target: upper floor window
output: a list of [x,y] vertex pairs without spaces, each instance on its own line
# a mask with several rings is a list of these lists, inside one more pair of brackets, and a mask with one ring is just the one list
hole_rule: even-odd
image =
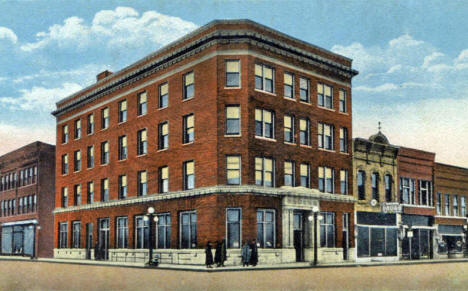
[[94,201],[94,182],[91,181],[87,183],[87,203],[92,204]]
[[183,116],[183,143],[189,143],[194,141],[194,115],[192,114],[187,115]]
[[159,108],[164,108],[168,106],[169,96],[169,86],[167,82],[160,85],[159,86]]
[[300,166],[300,178],[301,184],[299,184],[303,187],[310,188],[310,165],[307,163],[301,163]]
[[137,114],[138,116],[145,115],[147,112],[147,93],[145,92],[143,92],[139,94],[138,93],[137,102],[138,109]]
[[274,69],[268,66],[261,64],[255,64],[255,87],[256,89],[261,90],[272,93],[274,92]]
[[101,164],[108,164],[109,162],[109,142],[107,141],[101,143]]
[[184,82],[183,89],[183,99],[189,99],[194,97],[194,72],[189,72],[183,76],[183,84]]
[[347,128],[341,127],[340,130],[340,152],[347,153],[348,151],[348,132]]
[[148,190],[147,185],[147,171],[139,171],[138,174],[137,183],[138,181],[138,187],[137,192],[138,196],[142,196],[147,195]]
[[78,150],[74,152],[74,169],[75,173],[76,171],[80,171],[81,169],[81,152],[82,151]]
[[400,180],[400,194],[402,203],[407,204],[415,204],[415,180],[413,179],[401,177]]
[[62,143],[68,143],[69,136],[68,125],[64,125],[63,127],[62,125]]
[[120,175],[118,178],[118,189],[119,199],[123,199],[127,197],[127,189],[128,191],[127,184],[127,176],[125,175]]
[[91,134],[94,133],[94,114],[89,114],[87,117],[87,134]]
[[300,133],[300,144],[303,145],[310,145],[310,122],[308,118],[301,118],[299,119]]
[[101,128],[104,129],[108,128],[109,126],[109,108],[107,107],[101,110]]
[[263,109],[255,109],[255,114],[256,136],[270,138],[274,139],[274,113],[271,111]]
[[87,168],[93,168],[94,166],[94,146],[88,146],[87,149]]
[[147,153],[147,131],[146,129],[142,129],[137,132],[137,155],[142,155]]
[[372,173],[371,177],[372,195],[372,199],[379,201],[379,182],[380,178],[378,173],[374,172],[375,173]]
[[453,216],[458,216],[459,209],[458,206],[458,195],[453,195],[453,206],[452,208],[453,212]]
[[194,161],[187,161],[183,163],[183,190],[187,190],[194,189],[195,183],[195,170]]
[[[66,155],[62,155],[62,173],[63,175],[68,174],[68,154],[64,154]],[[8,187],[7,188],[8,190]]]
[[270,158],[260,157],[256,157],[255,160],[255,177],[256,185],[266,186],[270,187],[274,187],[274,172],[275,168],[274,164],[274,160]]
[[334,169],[327,167],[318,167],[319,186],[319,190],[322,192],[330,193],[334,193]]
[[442,204],[442,195],[441,193],[437,193],[436,200],[436,212],[439,216],[440,215],[442,214],[441,210]]
[[451,215],[450,214],[450,195],[448,194],[443,195],[445,196],[445,213],[443,213],[447,216]]
[[291,73],[284,72],[284,97],[290,98],[294,99],[294,75]]
[[365,194],[365,187],[366,175],[364,171],[360,170],[357,173],[357,181],[358,195],[358,199],[360,200],[364,200],[366,199]]
[[226,106],[226,135],[240,135],[240,106],[236,105],[230,105]]
[[74,138],[77,139],[81,138],[81,119],[77,119],[79,120],[75,120],[75,123]]
[[294,187],[295,185],[295,162],[293,161],[285,161],[284,164],[284,185],[286,186],[290,186]]
[[431,206],[432,204],[432,183],[431,181],[419,180],[419,197],[420,205],[424,205]]
[[109,201],[109,179],[107,178],[105,178],[101,180],[101,201]]
[[227,60],[226,63],[226,87],[240,87],[240,61],[238,60]]
[[227,184],[230,185],[240,185],[241,183],[241,157],[237,155],[230,155],[226,156],[226,164],[227,180]]
[[392,189],[393,179],[391,175],[387,174],[386,173],[384,180],[385,178],[385,195],[387,203],[392,201]]
[[64,208],[68,206],[68,189],[67,187],[63,187],[61,192],[61,196],[62,200],[61,207]]
[[295,143],[295,126],[294,128],[295,123],[294,116],[288,115],[284,115],[284,141],[287,142],[291,143]]
[[334,130],[334,126],[332,125],[327,124],[319,122],[318,125],[318,147],[321,148],[329,150],[333,150],[334,148],[334,138],[333,134]]
[[347,194],[348,192],[348,171],[346,170],[340,170],[340,193],[343,194]]
[[118,156],[119,160],[123,160],[127,159],[128,154],[127,137],[125,134],[124,136],[120,136],[118,139]]
[[341,89],[339,91],[339,112],[347,113],[347,95],[345,90]]
[[460,216],[462,217],[466,217],[466,197],[464,196],[460,196]]
[[169,168],[168,166],[164,166],[159,168],[159,192],[162,193],[167,193],[169,190]]
[[163,121],[165,122],[161,122],[158,127],[159,134],[159,143],[158,141],[159,146],[159,150],[166,149],[168,148],[169,144],[169,125],[167,121]]
[[310,103],[310,80],[306,78],[301,77],[299,80],[300,88],[300,101]]
[[118,115],[119,123],[127,121],[127,101],[125,100],[123,100],[119,102],[118,105],[119,114]]
[[80,186],[79,184],[74,186],[74,205],[76,206],[81,205],[81,184]]
[[331,109],[333,108],[332,91],[332,87],[328,85],[326,85],[322,83],[318,83],[317,85],[318,101],[318,106],[325,107]]

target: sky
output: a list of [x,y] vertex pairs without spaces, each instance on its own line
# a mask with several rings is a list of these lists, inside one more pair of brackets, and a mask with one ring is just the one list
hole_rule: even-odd
[[107,69],[115,72],[214,19],[250,19],[295,37],[353,59],[353,67],[361,73],[353,79],[352,97],[353,107],[353,137],[368,137],[377,132],[378,121],[382,122],[382,131],[393,144],[435,152],[437,162],[468,167],[468,152],[465,148],[468,142],[468,2],[464,1],[358,0],[310,1],[200,1],[165,0],[117,1],[0,0],[0,155],[37,140],[55,144],[55,118],[49,113],[55,109],[55,102],[95,82],[96,74]]

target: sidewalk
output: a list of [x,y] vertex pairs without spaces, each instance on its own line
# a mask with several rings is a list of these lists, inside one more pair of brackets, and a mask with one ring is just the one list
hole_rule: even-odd
[[[307,262],[290,263],[271,265],[258,265],[255,267],[229,266],[217,268],[207,268],[203,265],[187,265],[161,264],[157,267],[150,267],[153,269],[187,271],[200,272],[215,272],[238,271],[272,270],[296,269],[317,268],[332,268],[355,267],[388,266],[393,265],[406,265],[429,264],[452,263],[457,263],[468,262],[468,258],[461,258],[459,259],[438,259],[416,260],[409,261],[409,260],[386,262],[350,262],[326,264],[319,264],[314,266]],[[32,259],[28,257],[6,256],[0,256],[0,261],[14,261],[37,262],[72,264],[102,266],[122,267],[133,268],[150,268],[142,263],[121,262],[105,261],[83,260],[61,259],[44,258]]]

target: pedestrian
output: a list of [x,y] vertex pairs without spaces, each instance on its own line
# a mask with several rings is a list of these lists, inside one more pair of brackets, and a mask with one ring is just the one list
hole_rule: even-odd
[[250,245],[251,250],[250,263],[251,265],[255,267],[257,265],[258,261],[258,249],[256,241],[256,239],[253,239]]
[[242,258],[242,263],[244,267],[248,266],[250,261],[251,253],[251,249],[247,241],[244,241],[243,244],[241,252]]
[[224,264],[227,258],[226,242],[224,238],[223,238],[221,242],[221,249],[220,264],[223,268],[224,266]]
[[215,254],[214,262],[218,268],[221,264],[220,265],[221,255],[221,243],[220,241],[216,241],[216,245]]
[[205,262],[207,268],[212,268],[213,262],[213,258],[211,244],[209,240],[206,245],[205,252],[206,255]]

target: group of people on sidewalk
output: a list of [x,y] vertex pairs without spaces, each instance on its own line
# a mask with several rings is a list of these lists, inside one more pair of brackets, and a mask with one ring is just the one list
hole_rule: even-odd
[[[226,245],[225,238],[220,241],[216,241],[216,246],[214,260],[213,259],[212,248],[211,243],[212,242],[208,241],[205,249],[205,263],[208,268],[212,268],[213,263],[218,267],[224,267],[224,263],[227,258]],[[258,251],[257,244],[254,238],[251,242],[245,241],[244,240],[241,251],[242,264],[244,267],[249,265],[256,266],[258,262]]]

